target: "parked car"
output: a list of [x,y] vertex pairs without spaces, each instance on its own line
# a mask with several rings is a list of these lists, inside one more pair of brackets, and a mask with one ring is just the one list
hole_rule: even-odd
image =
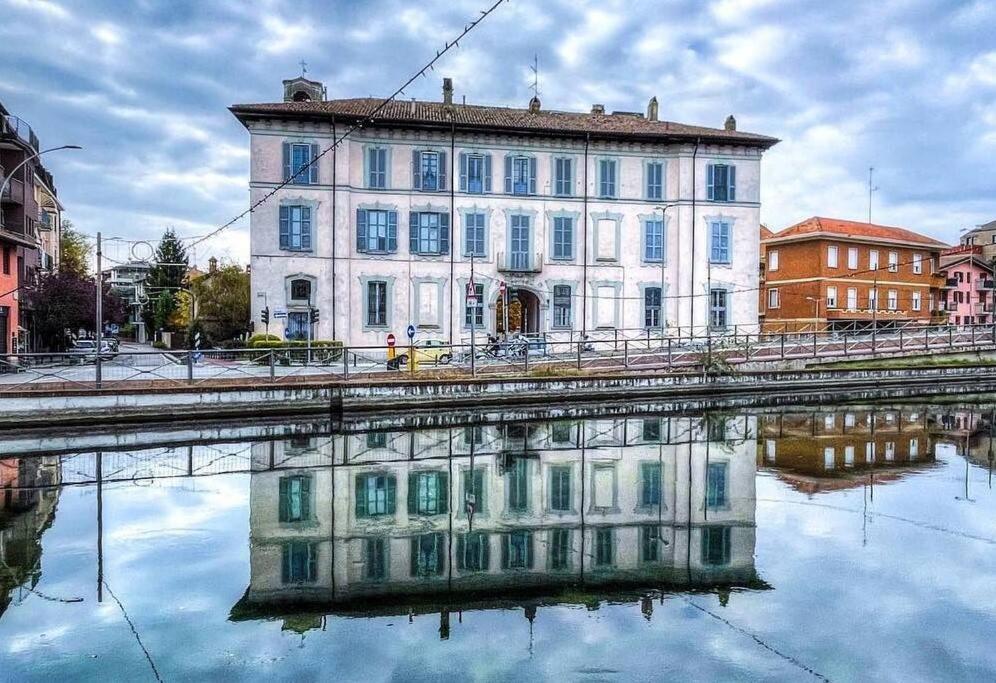
[[[89,339],[81,339],[75,341],[70,351],[74,356],[78,357],[80,362],[95,362],[97,357],[97,344],[95,340]],[[100,350],[99,356],[101,360],[111,360],[116,356],[116,352],[112,348],[110,343],[102,340]]]
[[[453,360],[452,348],[446,342],[439,340],[427,340],[415,346],[414,350],[416,362],[420,364],[447,365]],[[388,362],[388,369],[400,369],[408,365],[408,354],[407,349],[399,350],[396,357]]]

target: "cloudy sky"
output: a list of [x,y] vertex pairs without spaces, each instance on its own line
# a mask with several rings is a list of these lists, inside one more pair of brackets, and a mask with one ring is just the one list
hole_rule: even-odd
[[[734,112],[740,128],[783,139],[765,158],[761,218],[776,230],[815,214],[863,220],[867,215],[868,167],[875,166],[874,221],[905,226],[954,242],[962,229],[996,218],[993,177],[996,172],[996,0],[711,0],[509,0],[409,95],[437,99],[442,75],[453,76],[457,96],[478,103],[525,106],[531,94],[529,65],[538,54],[544,108],[587,110],[596,101],[610,109],[643,110],[652,94],[660,98],[662,118],[717,127]],[[80,143],[85,151],[54,153],[48,158],[69,216],[83,231],[143,239],[156,238],[168,224],[185,236],[201,235],[239,213],[247,206],[247,134],[225,108],[232,103],[280,100],[282,79],[296,75],[305,59],[310,76],[327,83],[330,98],[389,94],[491,0],[448,0],[442,2],[315,0],[0,0],[0,102],[32,124],[45,146]],[[211,254],[244,262],[249,254],[246,222],[201,245],[195,256],[202,262]]]

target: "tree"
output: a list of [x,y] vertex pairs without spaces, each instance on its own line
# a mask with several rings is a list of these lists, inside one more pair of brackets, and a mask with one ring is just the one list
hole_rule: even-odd
[[248,273],[237,265],[225,265],[194,280],[190,285],[196,300],[197,318],[195,322],[199,324],[203,335],[210,342],[218,342],[232,339],[246,332],[250,327],[251,322],[250,299],[250,278]]
[[[168,324],[170,317],[175,311],[177,303],[175,296],[160,300],[160,292],[175,293],[184,286],[188,264],[188,256],[185,247],[172,228],[167,228],[157,247],[154,258],[154,265],[150,270],[146,280],[146,288],[150,293],[150,299],[145,308],[143,317],[151,327],[149,331],[153,333],[158,329],[169,329]],[[160,305],[170,305],[170,308],[160,310]]]
[[[59,271],[42,275],[34,285],[25,292],[34,316],[34,329],[47,349],[64,350],[68,341],[68,334],[80,329],[93,331],[95,319],[95,284],[92,279],[82,277],[72,272]],[[127,319],[126,307],[119,297],[111,293],[108,286],[104,284],[102,296],[103,323],[124,323]]]
[[153,326],[153,331],[169,329],[169,320],[176,308],[176,296],[169,290],[162,290],[158,296],[153,301],[153,313],[151,319]]
[[73,223],[68,219],[63,219],[61,226],[61,235],[59,247],[60,253],[60,262],[59,269],[64,272],[71,273],[83,278],[89,276],[89,267],[92,251],[92,247],[87,241],[84,235],[75,229]]

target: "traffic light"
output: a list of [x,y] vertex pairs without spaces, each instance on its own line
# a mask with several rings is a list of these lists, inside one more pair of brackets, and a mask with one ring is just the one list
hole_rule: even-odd
[[261,311],[261,321],[264,325],[268,325],[270,318],[270,312],[268,307],[264,307]]
[[310,311],[310,320],[313,325],[319,322],[319,308],[312,308]]

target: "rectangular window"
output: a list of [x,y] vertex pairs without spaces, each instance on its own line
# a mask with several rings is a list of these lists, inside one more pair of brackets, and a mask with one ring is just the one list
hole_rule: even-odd
[[894,273],[898,271],[898,253],[891,250],[888,254],[888,271]]
[[835,245],[829,245],[827,252],[827,266],[831,268],[838,268],[838,247]]
[[383,515],[394,515],[396,506],[396,481],[394,476],[386,475],[359,475],[356,479],[356,492],[355,511],[357,517],[371,517]]
[[703,565],[712,566],[724,566],[730,564],[731,554],[731,526],[708,526],[702,528],[701,559]]
[[665,246],[663,222],[659,220],[648,220],[644,222],[645,230],[643,255],[646,262],[663,262],[665,255]]
[[724,508],[728,505],[727,496],[727,485],[728,463],[717,463],[713,462],[708,464],[707,471],[707,481],[706,502],[708,509],[717,509]]
[[852,270],[856,270],[858,267],[858,249],[854,247],[849,247],[847,253],[847,267]]
[[847,288],[847,302],[846,307],[850,310],[856,310],[858,307],[858,297],[856,288]]
[[383,148],[370,148],[368,151],[368,187],[371,189],[385,189],[387,186],[387,150]]
[[888,290],[887,295],[887,304],[888,310],[897,310],[898,306],[898,292],[895,290]]
[[646,418],[642,420],[642,440],[649,443],[658,443],[662,441],[662,427],[660,418]]
[[566,285],[555,285],[553,288],[553,327],[558,328],[570,328],[572,325],[572,300],[571,287]]
[[419,155],[420,160],[419,167],[421,183],[420,187],[416,188],[425,191],[436,191],[441,188],[440,175],[441,169],[440,158],[440,154],[435,152],[421,152]]
[[490,539],[489,534],[482,532],[472,532],[459,535],[457,541],[457,561],[458,569],[462,571],[473,572],[487,571],[490,567]]
[[644,289],[644,326],[648,329],[655,329],[662,327],[662,296],[660,287],[648,287]]
[[660,560],[660,548],[661,544],[660,531],[657,526],[641,526],[640,562],[655,562]]
[[834,469],[835,463],[835,449],[832,447],[824,447],[824,469],[829,471]]
[[570,569],[571,565],[571,555],[572,551],[571,542],[571,529],[558,528],[550,530],[549,542],[550,564],[550,568],[554,570],[563,570]]
[[444,562],[447,552],[447,546],[442,533],[428,533],[411,538],[410,573],[412,577],[418,577],[422,578],[438,576],[443,573]]
[[911,303],[911,307],[913,311],[921,311],[921,293],[915,290],[912,294]]
[[573,160],[570,158],[556,158],[554,161],[554,194],[557,196],[573,196]]
[[305,143],[283,143],[283,154],[284,180],[296,185],[318,184],[318,164],[316,160],[318,153],[318,145]]
[[505,185],[506,193],[517,195],[530,195],[536,193],[536,157],[514,156],[506,156],[506,164]]
[[834,286],[828,286],[826,292],[826,309],[833,309],[837,308],[837,288]]
[[485,177],[491,174],[486,172],[487,161],[491,158],[483,155],[475,154],[465,155],[466,171],[466,184],[465,191],[474,194],[483,194],[485,191]]
[[601,159],[599,162],[599,197],[604,198],[615,198],[617,195],[617,180],[616,176],[617,168],[617,161],[613,159]]
[[604,527],[595,529],[595,566],[610,566],[614,564],[614,536],[612,527]]
[[736,201],[735,176],[735,166],[723,164],[711,164],[707,166],[707,197],[710,201],[725,202],[729,202]]
[[710,292],[710,325],[713,329],[722,330],[728,326],[728,292],[724,289],[712,289]]
[[408,514],[413,515],[430,515],[443,514],[448,511],[448,472],[424,471],[410,473],[408,479]]
[[470,213],[464,215],[464,231],[465,235],[464,250],[464,256],[485,257],[487,253],[486,246],[486,230],[485,226],[486,216],[484,213]]
[[3,246],[3,254],[2,271],[4,275],[9,275],[11,268],[11,249],[7,246]]
[[869,310],[878,310],[877,299],[877,290],[874,288],[870,288],[868,294],[868,306]]
[[918,253],[914,253],[912,260],[912,269],[914,274],[922,274],[923,271],[922,254]]
[[574,257],[573,236],[574,232],[573,225],[573,218],[569,217],[555,217],[553,220],[553,253],[552,258],[556,260],[572,260]]
[[465,297],[465,325],[469,327],[473,325],[476,328],[482,328],[484,324],[484,285],[480,283],[474,283],[474,300],[472,301]]
[[879,254],[878,250],[871,250],[869,253],[869,270],[877,270],[879,267]]
[[309,520],[311,512],[311,476],[292,476],[279,478],[279,523],[291,523]]
[[640,501],[642,506],[659,506],[662,501],[662,486],[661,465],[658,463],[641,463],[640,468]]
[[396,211],[357,209],[357,252],[362,253],[393,253],[397,251],[397,215]]
[[364,579],[374,581],[386,579],[388,570],[387,553],[387,544],[384,538],[366,538],[364,542]]
[[475,513],[484,513],[487,509],[487,502],[485,494],[485,469],[481,467],[477,467],[472,470],[468,470],[464,472],[464,512],[468,503],[472,503]]
[[302,251],[312,250],[311,220],[311,208],[307,206],[293,205],[287,205],[279,207],[279,244],[281,250]]
[[383,281],[371,281],[367,283],[367,303],[366,322],[367,326],[375,327],[387,325],[387,283]]
[[779,268],[779,253],[776,249],[768,252],[768,267],[769,271],[777,271]]
[[514,512],[524,512],[528,510],[528,493],[529,461],[525,458],[516,458],[507,473],[508,509]]
[[571,470],[569,466],[555,466],[550,468],[550,509],[554,511],[566,512],[571,510]]
[[778,289],[768,289],[768,300],[767,304],[769,309],[775,309],[779,308],[779,293]]
[[529,531],[515,531],[504,535],[502,549],[502,569],[531,569],[533,565],[533,533]]
[[845,467],[853,467],[855,460],[855,455],[854,446],[845,446],[844,455],[844,463]]
[[663,197],[663,163],[659,162],[650,162],[645,165],[646,173],[646,186],[645,191],[647,200],[661,200]]
[[908,456],[909,460],[917,460],[919,453],[919,440],[916,438],[911,438],[908,443]]
[[300,541],[285,542],[282,547],[282,566],[281,579],[283,584],[313,583],[317,577],[317,546],[312,543]]
[[730,263],[730,253],[731,227],[729,222],[723,221],[715,221],[711,223],[711,242],[710,259],[712,263],[722,263],[726,264]]
[[866,442],[865,451],[865,457],[866,463],[870,464],[875,462],[876,458],[876,446],[875,442]]
[[433,212],[411,212],[410,217],[410,250],[413,254],[428,255],[444,255],[449,253],[449,214]]
[[574,440],[573,436],[574,424],[569,421],[557,421],[552,424],[551,429],[551,441],[555,444],[572,444]]
[[309,313],[306,311],[292,311],[288,313],[287,324],[285,331],[285,336],[287,340],[296,341],[303,341],[308,339],[309,335],[310,322]]

